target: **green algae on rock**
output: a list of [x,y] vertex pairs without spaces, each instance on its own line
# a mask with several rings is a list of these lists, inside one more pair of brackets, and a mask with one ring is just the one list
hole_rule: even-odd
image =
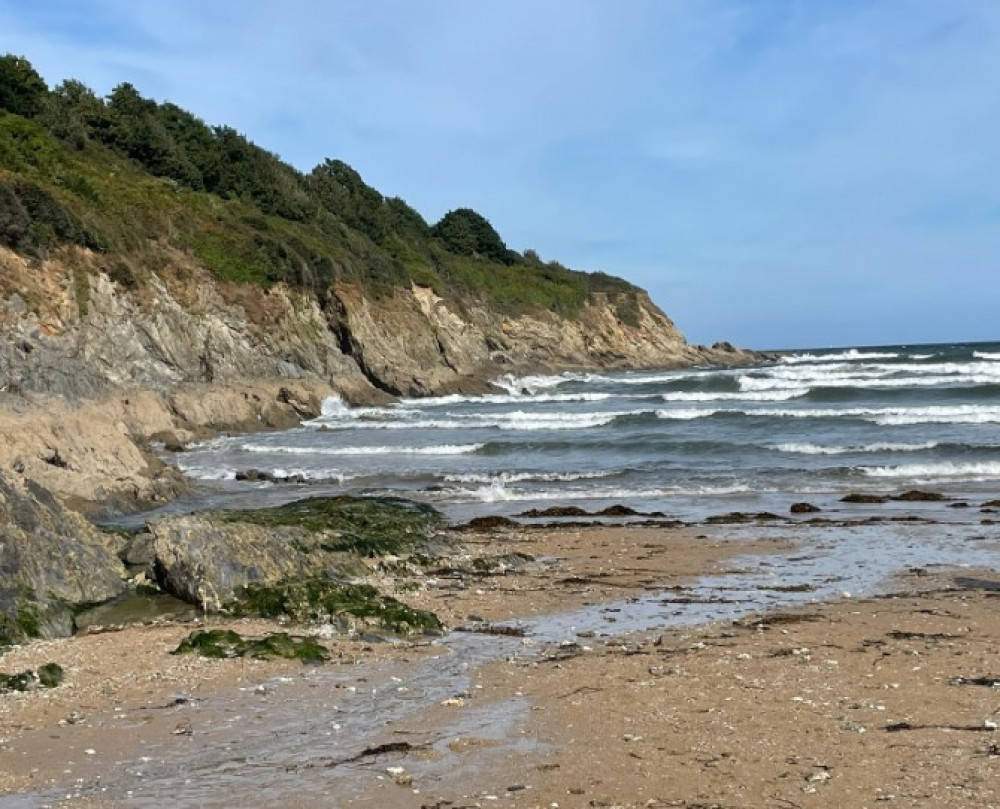
[[244,511],[224,511],[155,520],[148,527],[153,536],[156,580],[164,590],[208,611],[217,612],[233,602],[242,588],[302,580],[323,580],[343,583],[365,577],[372,572],[362,557],[377,557],[387,560],[400,555],[430,559],[452,542],[437,530],[444,520],[434,508],[395,498],[315,497],[272,508]]
[[206,658],[223,659],[246,657],[265,660],[280,659],[297,659],[304,663],[313,664],[325,662],[329,659],[329,653],[320,643],[311,638],[294,638],[286,633],[272,633],[258,639],[243,638],[237,632],[230,630],[211,629],[194,631],[174,650],[173,654],[183,654],[194,653]]
[[431,506],[399,498],[337,496],[333,497],[311,497],[276,507],[254,510],[218,512],[216,518],[226,522],[249,523],[268,527],[297,526],[312,532],[332,532],[337,534],[336,539],[322,545],[323,549],[334,552],[346,552],[369,557],[410,553],[420,541],[429,539],[432,531],[443,524],[443,516]]
[[63,682],[64,674],[62,667],[58,663],[50,662],[39,667],[37,671],[29,670],[15,674],[6,674],[0,673],[0,693],[32,691],[35,687],[47,688],[55,688]]
[[374,586],[363,584],[348,584],[316,578],[303,580],[290,580],[271,585],[251,584],[238,591],[236,600],[226,607],[233,615],[271,618],[286,617],[301,623],[340,623],[353,630],[359,627],[376,627],[401,635],[430,631],[434,632],[442,630],[442,624],[436,615],[430,612],[409,607],[391,596],[383,595]]

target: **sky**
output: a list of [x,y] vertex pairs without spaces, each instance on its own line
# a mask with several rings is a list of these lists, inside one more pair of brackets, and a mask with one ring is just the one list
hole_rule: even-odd
[[126,80],[150,98],[173,101],[211,124],[228,124],[306,172],[327,157],[344,159],[385,195],[402,197],[432,222],[450,209],[470,206],[488,218],[512,249],[531,249],[577,269],[610,271],[644,287],[693,342],[729,341],[759,349],[1000,339],[1000,4],[993,0],[265,0],[0,0],[0,51],[26,56],[51,85],[77,78],[102,95]]

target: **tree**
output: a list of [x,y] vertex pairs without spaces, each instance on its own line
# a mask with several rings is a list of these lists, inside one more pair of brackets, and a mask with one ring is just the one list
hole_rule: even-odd
[[39,111],[43,100],[48,93],[48,86],[26,58],[9,54],[0,57],[0,109],[29,118],[34,117]]
[[449,251],[459,255],[476,256],[511,265],[515,259],[497,232],[487,220],[472,209],[461,208],[448,212],[432,229],[432,235],[441,240]]
[[324,207],[350,226],[361,231],[377,244],[385,244],[389,231],[388,208],[382,195],[364,182],[359,173],[342,161],[328,159],[313,170],[308,179],[313,194],[317,196]]
[[109,114],[102,100],[87,86],[76,80],[65,80],[43,99],[37,117],[38,121],[56,137],[68,145],[78,150],[83,149],[89,139],[94,138],[103,142],[106,138],[104,134],[111,128],[111,122]]

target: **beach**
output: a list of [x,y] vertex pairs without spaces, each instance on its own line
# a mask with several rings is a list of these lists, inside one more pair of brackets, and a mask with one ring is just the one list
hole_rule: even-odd
[[[455,631],[444,637],[391,643],[377,637],[320,637],[333,656],[327,665],[306,667],[295,661],[210,660],[169,654],[197,625],[171,622],[28,644],[3,656],[6,671],[60,662],[67,678],[57,689],[5,695],[0,703],[0,771],[5,772],[0,806],[271,806],[283,801],[298,806],[454,807],[729,806],[994,806],[998,711],[997,602],[1000,580],[994,570],[931,567],[903,570],[871,598],[846,595],[819,603],[807,592],[784,592],[772,570],[802,551],[803,538],[828,529],[809,527],[748,539],[727,526],[620,526],[504,528],[465,535],[465,544],[531,557],[534,563],[491,576],[436,576],[408,594],[407,603],[435,610]],[[758,590],[764,574],[777,601],[798,598],[799,605],[752,611],[732,591]],[[252,636],[272,630],[313,631],[268,622],[207,620]],[[661,618],[644,629],[627,610],[652,598]],[[700,621],[699,614],[733,616]]]

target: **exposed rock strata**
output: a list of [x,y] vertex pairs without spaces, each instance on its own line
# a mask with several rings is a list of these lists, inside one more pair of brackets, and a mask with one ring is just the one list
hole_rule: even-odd
[[74,610],[82,605],[104,602],[122,593],[125,588],[125,570],[116,553],[115,540],[99,532],[80,515],[69,510],[43,488],[33,483],[23,485],[0,476],[0,642],[16,642],[29,637],[54,637],[71,634]]
[[337,302],[335,327],[340,330],[341,342],[375,386],[396,395],[417,396],[466,388],[504,372],[607,368],[658,368],[705,364],[734,364],[750,362],[751,355],[722,343],[717,349],[689,345],[669,318],[640,292],[636,326],[623,324],[611,299],[599,295],[572,319],[545,312],[510,317],[476,304],[461,312],[426,288],[399,290],[389,298],[376,301],[365,297],[359,289],[341,285],[333,290]]
[[77,401],[63,396],[0,396],[0,473],[35,481],[80,508],[124,509],[169,500],[185,485],[178,472],[144,449],[150,440],[160,440],[174,448],[218,432],[289,427],[320,412],[322,399],[340,392],[325,381],[314,379],[295,381],[266,381],[232,384],[183,386],[171,392],[135,390]]

